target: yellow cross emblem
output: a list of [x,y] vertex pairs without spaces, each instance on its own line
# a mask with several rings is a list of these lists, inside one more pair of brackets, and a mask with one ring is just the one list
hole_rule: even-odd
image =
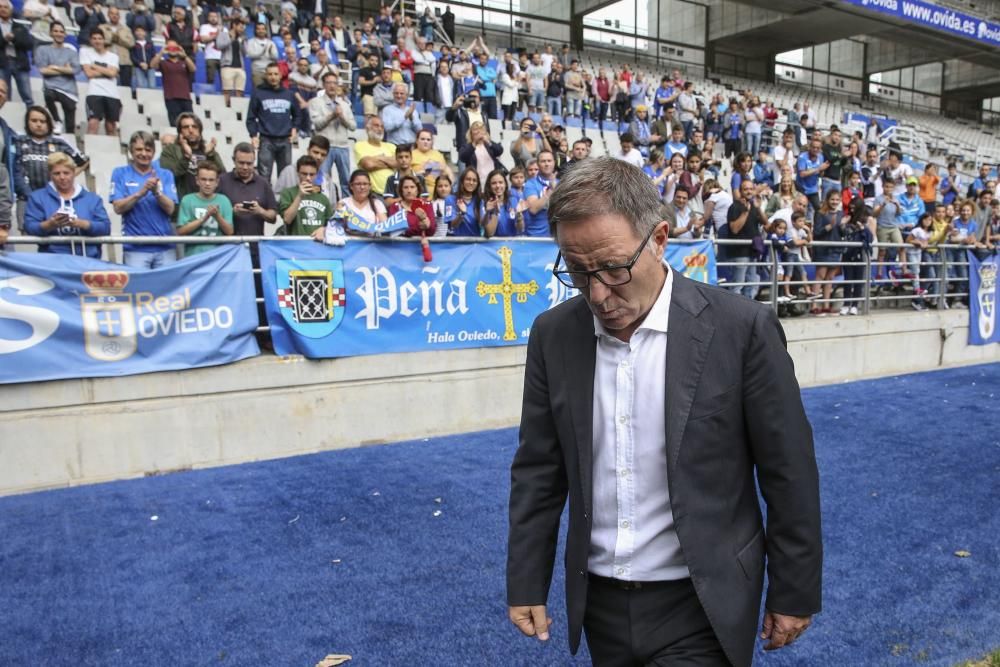
[[516,296],[518,303],[526,303],[528,295],[535,295],[539,288],[537,282],[533,279],[527,283],[514,283],[512,279],[511,260],[513,252],[509,247],[503,246],[497,252],[501,259],[502,265],[502,282],[495,284],[489,284],[484,281],[479,281],[476,290],[480,297],[489,296],[488,304],[497,305],[497,294],[502,295],[503,300],[505,328],[503,339],[507,341],[512,341],[518,339],[515,332],[511,297]]

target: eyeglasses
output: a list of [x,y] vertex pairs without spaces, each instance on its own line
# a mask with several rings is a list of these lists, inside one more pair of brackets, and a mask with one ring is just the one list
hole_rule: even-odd
[[561,250],[557,255],[553,271],[556,278],[566,286],[578,289],[583,289],[589,286],[592,277],[609,287],[619,286],[629,283],[632,278],[632,268],[637,262],[642,252],[657,227],[653,227],[648,233],[630,260],[626,264],[609,266],[591,271],[575,271],[558,268],[562,261]]

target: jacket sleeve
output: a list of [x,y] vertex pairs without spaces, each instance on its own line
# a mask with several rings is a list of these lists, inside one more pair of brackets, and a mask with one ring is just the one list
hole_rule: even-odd
[[103,201],[95,194],[93,194],[93,206],[90,220],[91,226],[88,232],[88,236],[104,236],[110,233],[110,220],[105,208]]
[[258,115],[261,109],[261,104],[258,96],[254,95],[251,99],[248,110],[246,121],[246,127],[251,138],[255,137],[259,135],[259,120]]
[[544,321],[544,315],[533,323],[528,342],[518,447],[511,468],[507,570],[507,601],[510,606],[546,604],[555,560],[560,518],[568,494],[568,484],[563,455],[551,408],[549,380],[544,352],[545,342]]
[[785,335],[774,311],[759,307],[751,325],[749,341],[744,355],[743,414],[756,416],[746,422],[752,453],[757,469],[758,484],[767,507],[766,538],[768,588],[765,605],[768,610],[784,615],[809,616],[821,610],[822,545],[818,472],[814,452],[812,431],[803,406],[791,356],[787,353]]
[[34,196],[29,196],[26,207],[24,223],[27,234],[33,236],[45,236],[49,234],[41,229],[41,224],[47,217],[44,209],[39,198]]
[[0,224],[11,225],[13,204],[12,194],[10,188],[10,181],[6,166],[0,165]]

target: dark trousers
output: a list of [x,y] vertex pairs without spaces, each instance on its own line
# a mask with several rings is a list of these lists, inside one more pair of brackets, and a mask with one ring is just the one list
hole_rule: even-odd
[[[63,124],[65,132],[71,134],[75,133],[77,102],[63,93],[49,88],[44,88],[44,99],[46,107],[56,122],[60,120]],[[58,114],[57,104],[62,107],[63,115]]]
[[496,120],[498,117],[498,113],[497,98],[495,97],[482,97],[482,109],[484,114],[491,120]]
[[34,103],[30,83],[30,72],[27,70],[17,70],[12,63],[8,68],[0,68],[0,75],[6,83],[8,91],[8,99],[13,101],[14,95],[11,86],[11,79],[13,78],[16,84],[19,95],[26,106],[32,106]]
[[[843,266],[845,306],[851,306],[860,307],[861,303],[857,300],[862,298],[864,285],[864,266]],[[864,257],[860,255],[851,256],[849,255],[844,257],[844,262],[864,262]]]
[[165,100],[166,107],[168,115],[168,121],[170,126],[176,126],[177,118],[182,112],[193,112],[193,107],[192,102],[189,97],[188,99],[169,99]]
[[118,85],[127,87],[131,87],[132,81],[133,65],[119,65]]
[[292,148],[290,140],[285,137],[271,137],[260,134],[257,165],[257,173],[270,183],[273,166],[277,163],[277,170],[279,174],[291,161]]
[[626,591],[611,580],[590,575],[584,625],[587,642],[595,667],[669,666],[674,667],[728,667],[729,663],[702,607],[690,579],[643,584],[641,588]]
[[414,88],[413,97],[414,101],[420,102],[424,103],[423,107],[426,112],[428,103],[433,104],[436,98],[436,93],[434,76],[430,74],[419,73],[414,76]]

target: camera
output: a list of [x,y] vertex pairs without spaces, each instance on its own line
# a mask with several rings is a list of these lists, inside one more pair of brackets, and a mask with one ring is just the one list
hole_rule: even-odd
[[468,109],[470,108],[474,108],[476,104],[477,100],[475,98],[467,97],[463,100],[463,106]]

